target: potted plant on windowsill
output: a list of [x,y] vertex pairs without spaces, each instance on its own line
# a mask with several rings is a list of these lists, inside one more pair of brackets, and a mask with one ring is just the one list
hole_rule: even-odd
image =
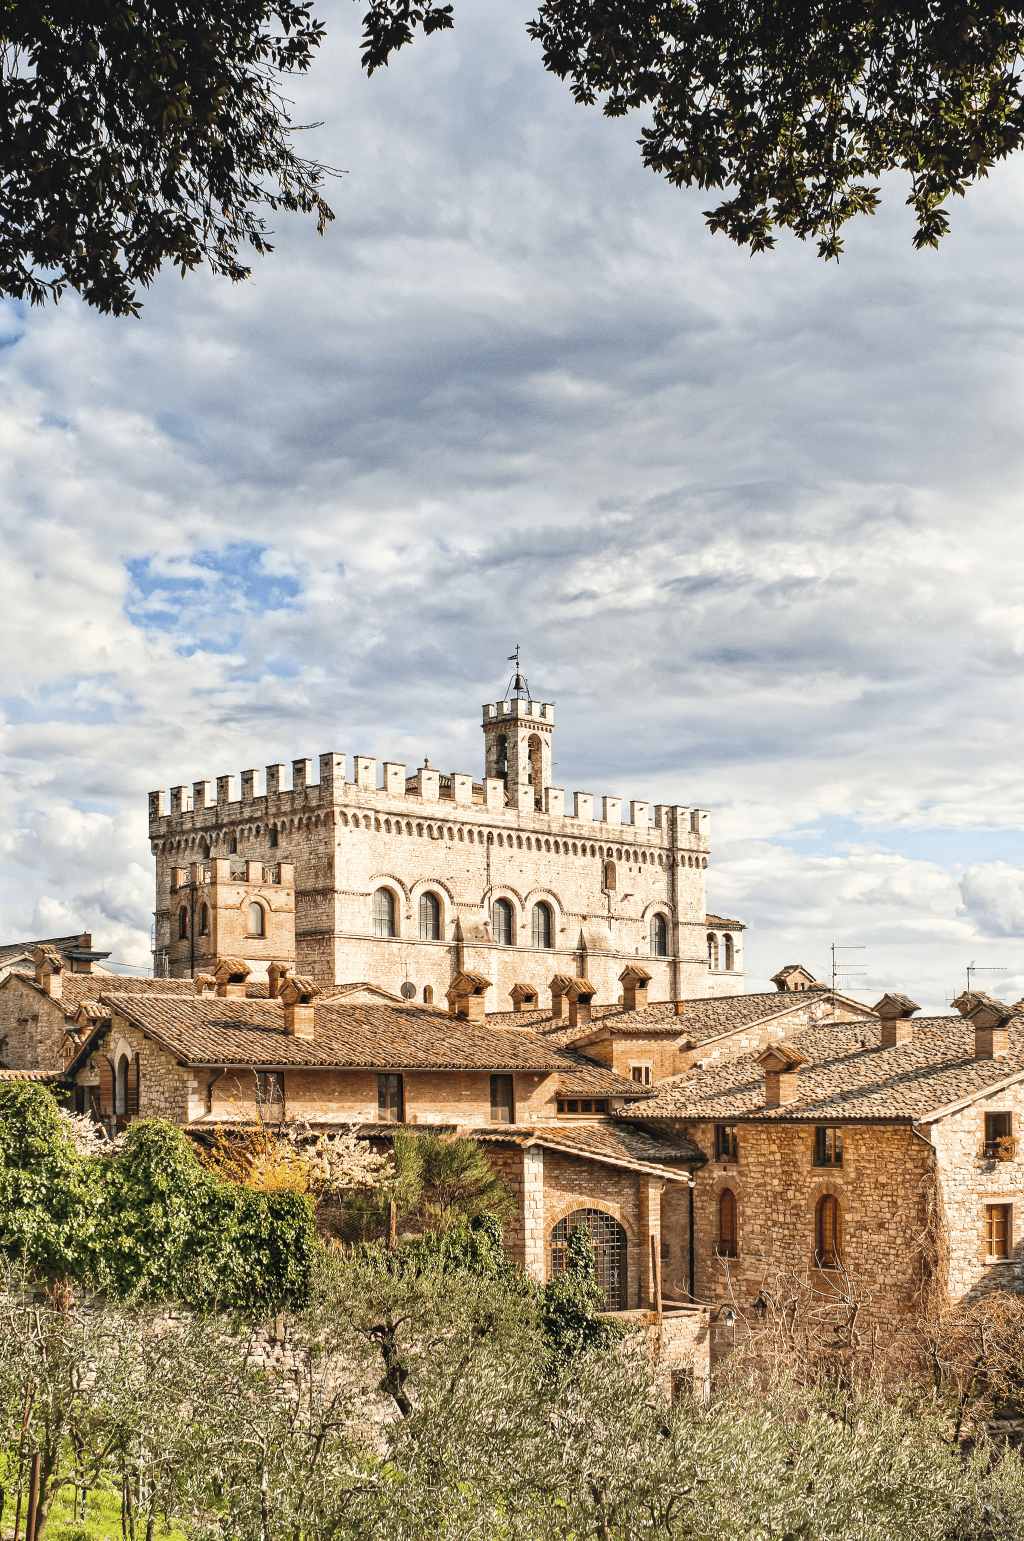
[[999,1136],[996,1142],[996,1159],[1005,1162],[1014,1160],[1017,1152],[1017,1142],[1015,1138],[1009,1135]]

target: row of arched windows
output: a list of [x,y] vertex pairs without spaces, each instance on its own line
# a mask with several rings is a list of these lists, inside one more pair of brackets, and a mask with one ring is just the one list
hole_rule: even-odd
[[[255,901],[249,904],[247,912],[247,936],[262,937],[266,935],[266,913],[263,905]],[[208,904],[203,903],[199,908],[196,919],[196,933],[200,938],[210,935],[210,916]],[[178,915],[178,940],[187,940],[189,936],[189,911],[187,906],[181,906]]]
[[732,935],[725,934],[720,945],[718,936],[710,932],[707,937],[708,960],[710,969],[717,970],[734,971],[735,962],[734,942]]
[[[825,1269],[842,1269],[842,1212],[838,1200],[834,1195],[826,1194],[817,1202],[815,1214],[814,1257],[815,1266]],[[739,1255],[739,1239],[736,1196],[733,1190],[726,1188],[718,1196],[718,1237],[717,1252],[720,1257],[735,1258]]]
[[[398,935],[398,913],[396,896],[391,889],[380,886],[373,895],[373,927],[375,936],[392,939]],[[514,946],[517,942],[516,912],[510,901],[498,897],[491,907],[491,931],[494,942],[501,946]],[[418,903],[418,931],[421,940],[441,941],[441,904],[437,895],[428,891],[420,895]],[[554,945],[554,918],[551,906],[542,901],[533,905],[530,918],[530,945],[535,949],[551,949]],[[650,927],[650,945],[652,956],[667,956],[668,931],[666,917],[662,914],[654,914]]]

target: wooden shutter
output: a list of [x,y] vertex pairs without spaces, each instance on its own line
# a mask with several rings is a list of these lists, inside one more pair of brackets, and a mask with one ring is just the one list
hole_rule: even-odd
[[821,1200],[819,1212],[820,1237],[819,1246],[819,1259],[822,1267],[836,1267],[840,1265],[841,1247],[841,1222],[838,1201],[834,1196],[828,1195]]
[[105,1054],[99,1057],[99,1087],[100,1111],[102,1116],[111,1116],[114,1111],[114,1080],[112,1063]]
[[132,1056],[127,1068],[126,1102],[125,1111],[127,1117],[137,1117],[139,1113],[140,1069],[139,1053]]
[[719,1202],[720,1216],[720,1252],[726,1256],[734,1256],[736,1252],[736,1207],[735,1196],[732,1190],[726,1189],[721,1193]]

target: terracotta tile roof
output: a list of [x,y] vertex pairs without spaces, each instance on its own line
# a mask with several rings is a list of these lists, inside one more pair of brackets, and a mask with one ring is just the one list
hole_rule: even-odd
[[670,1169],[673,1177],[685,1179],[687,1169],[707,1159],[691,1140],[653,1136],[647,1131],[633,1130],[619,1123],[596,1122],[563,1126],[541,1125],[503,1127],[488,1125],[463,1131],[470,1137],[485,1143],[513,1143],[523,1146],[537,1144],[584,1158],[645,1170]]
[[657,1084],[654,1098],[639,1110],[622,1111],[621,1118],[708,1120],[753,1118],[774,1121],[807,1121],[879,1119],[923,1119],[931,1113],[961,1099],[985,1092],[986,1088],[1024,1070],[1024,1016],[1017,1015],[1008,1029],[1009,1055],[993,1059],[974,1059],[974,1029],[958,1015],[916,1020],[912,1041],[887,1049],[880,1049],[878,1029],[866,1021],[808,1029],[787,1041],[808,1060],[799,1070],[799,1101],[769,1109],[764,1102],[765,1075],[752,1054],[744,1054],[703,1071],[695,1069]]
[[705,919],[705,924],[714,928],[730,930],[742,930],[746,929],[745,924],[737,920],[725,918],[711,914],[706,914]]
[[[63,982],[61,996],[52,1002],[69,1018],[75,1018],[82,1001],[96,1001],[108,992],[185,996],[192,997],[195,985],[195,980],[154,979],[149,977],[75,974],[65,971],[62,976]],[[246,998],[268,998],[268,984],[266,980],[255,984],[246,984]],[[36,984],[33,978],[19,973],[16,976],[20,983],[27,985],[45,997],[51,999],[43,987]],[[0,981],[1,988],[7,981]]]
[[31,958],[37,945],[56,949],[62,953],[80,949],[83,933],[77,933],[73,936],[59,937],[5,944],[0,947],[0,965],[12,958],[24,956]]
[[634,1097],[650,1093],[581,1055],[561,1050],[533,1034],[504,1032],[459,1020],[442,1011],[318,999],[315,1008],[315,1038],[310,1040],[284,1034],[282,1005],[266,1000],[108,992],[103,1000],[162,1044],[181,1061],[195,1065],[312,1066],[387,1069],[458,1069],[543,1071],[559,1074],[559,1087],[574,1094]]
[[60,1080],[64,1072],[53,1070],[46,1071],[32,1070],[19,1070],[1,1069],[0,1074],[0,1084],[27,1082],[38,1083],[52,1083]]

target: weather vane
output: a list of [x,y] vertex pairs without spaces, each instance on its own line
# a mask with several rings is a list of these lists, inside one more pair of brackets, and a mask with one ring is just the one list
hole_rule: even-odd
[[506,696],[531,700],[528,683],[520,671],[520,647],[517,643],[515,651],[507,660],[515,665],[515,673],[506,690]]

